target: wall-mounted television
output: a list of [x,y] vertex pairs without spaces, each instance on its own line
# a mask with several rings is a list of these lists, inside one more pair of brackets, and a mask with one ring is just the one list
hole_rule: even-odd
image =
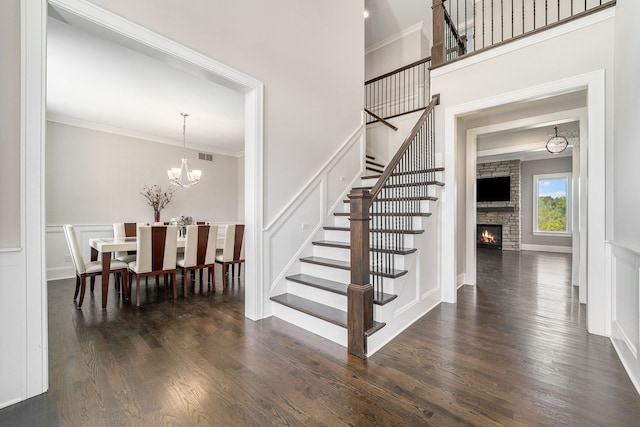
[[477,179],[477,202],[510,201],[510,196],[511,192],[510,187],[510,176],[506,176],[502,177],[481,178]]

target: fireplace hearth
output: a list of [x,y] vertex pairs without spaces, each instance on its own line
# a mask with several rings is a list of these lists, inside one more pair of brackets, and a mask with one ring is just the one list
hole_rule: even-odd
[[481,248],[502,249],[502,225],[496,224],[477,224],[477,247]]

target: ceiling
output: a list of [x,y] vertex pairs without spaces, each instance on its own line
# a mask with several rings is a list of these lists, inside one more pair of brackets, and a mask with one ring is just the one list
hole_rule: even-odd
[[177,67],[136,50],[64,22],[64,17],[50,12],[47,34],[47,113],[50,120],[77,125],[169,144],[182,145],[182,112],[190,113],[186,124],[187,147],[213,153],[240,155],[244,149],[244,94],[205,78],[183,66]]
[[579,131],[579,122],[574,121],[566,123],[558,124],[558,135],[566,137],[570,146],[563,153],[551,154],[546,149],[546,142],[555,134],[554,125],[548,125],[537,127],[521,129],[512,129],[498,133],[479,135],[477,142],[477,154],[479,162],[485,162],[517,159],[522,161],[541,160],[568,156],[572,155],[572,145],[578,141]]

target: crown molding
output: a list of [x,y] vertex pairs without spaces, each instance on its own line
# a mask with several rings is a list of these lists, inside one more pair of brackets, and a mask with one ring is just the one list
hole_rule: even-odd
[[[155,135],[107,125],[56,114],[47,113],[47,120],[53,122],[76,127],[122,136],[149,141],[175,146],[182,147],[183,143],[182,141]],[[215,148],[208,146],[196,144],[187,144],[187,148],[197,151],[202,151],[208,153],[238,158],[244,156],[244,150],[237,152]]]
[[[365,55],[390,44],[403,38],[415,32],[420,31],[424,33],[423,25],[423,21],[421,21],[409,27],[408,27],[400,32],[395,34],[372,45],[365,50]],[[429,38],[427,34],[424,35]]]

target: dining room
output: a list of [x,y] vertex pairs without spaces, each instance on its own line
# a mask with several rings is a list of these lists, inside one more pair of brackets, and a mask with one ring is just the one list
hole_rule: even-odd
[[[75,276],[74,260],[63,231],[63,224],[72,224],[84,261],[92,260],[91,239],[109,239],[114,237],[114,224],[130,223],[178,226],[183,248],[187,224],[206,224],[217,228],[219,253],[224,245],[226,225],[244,224],[244,94],[235,88],[222,85],[181,64],[169,64],[133,48],[68,23],[51,9],[47,33],[46,217],[46,267],[49,286],[68,286],[68,279]],[[149,189],[169,196],[160,210],[149,197]],[[100,292],[88,293],[87,298],[100,305]],[[73,286],[69,290],[69,304],[73,308]],[[223,277],[219,273],[217,286],[221,289]],[[177,182],[183,163],[182,182]]]

